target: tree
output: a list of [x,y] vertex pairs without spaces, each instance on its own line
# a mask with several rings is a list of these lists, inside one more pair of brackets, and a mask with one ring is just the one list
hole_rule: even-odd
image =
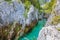
[[55,6],[57,1],[58,0],[50,0],[52,1],[47,3],[42,7],[44,12],[47,13],[51,13],[51,12]]

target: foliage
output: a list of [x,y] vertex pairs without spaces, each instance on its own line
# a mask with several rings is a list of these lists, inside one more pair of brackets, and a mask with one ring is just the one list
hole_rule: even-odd
[[33,6],[34,4],[34,7],[38,9],[40,11],[42,9],[38,0],[28,0],[30,1]]
[[12,0],[6,0],[4,1],[8,1],[8,2]]
[[59,15],[57,16],[56,16],[52,18],[52,24],[56,24],[60,23],[60,15]]
[[24,5],[25,3],[25,7],[28,11],[29,10],[31,3],[29,1],[25,1]]
[[60,28],[57,28],[58,31],[60,31]]
[[[39,10],[39,12],[51,13],[51,12],[55,6],[56,0],[51,0],[51,1],[46,3],[42,8],[41,5],[39,2],[39,0],[19,0],[17,1],[22,1],[24,4],[26,9],[29,10],[30,6],[31,5],[32,5]],[[5,0],[8,1],[12,1],[10,0]],[[44,4],[44,0],[43,0],[43,2]]]
[[55,6],[56,2],[56,0],[51,0],[51,2],[47,2],[43,7],[45,13],[51,13],[51,12]]
[[[52,0],[49,2],[47,2],[42,8],[39,2],[39,0],[25,0],[25,3],[27,4],[25,4],[27,7],[28,8],[30,4],[29,3],[31,3],[33,5],[35,5],[33,6],[39,10],[39,12],[51,13],[51,12],[55,6],[56,0]],[[28,1],[28,2],[27,3],[27,1]]]
[[25,10],[24,17],[27,18],[27,14],[31,5],[31,3],[27,0],[24,1]]
[[24,17],[27,18],[27,13],[28,11],[27,8],[24,14]]

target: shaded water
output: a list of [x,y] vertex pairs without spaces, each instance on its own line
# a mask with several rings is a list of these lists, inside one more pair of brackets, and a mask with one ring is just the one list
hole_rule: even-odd
[[39,32],[45,24],[46,22],[46,20],[44,19],[40,21],[39,20],[36,26],[30,31],[32,32],[30,32],[21,38],[18,39],[20,40],[37,40],[37,39]]

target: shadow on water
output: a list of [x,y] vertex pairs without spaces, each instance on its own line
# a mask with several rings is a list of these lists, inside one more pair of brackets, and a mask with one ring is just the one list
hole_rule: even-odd
[[35,28],[30,29],[30,31],[28,33],[21,37],[19,37],[19,40],[37,40],[37,39],[39,32],[45,24],[46,22],[46,20],[45,19],[38,21],[38,23],[33,27]]

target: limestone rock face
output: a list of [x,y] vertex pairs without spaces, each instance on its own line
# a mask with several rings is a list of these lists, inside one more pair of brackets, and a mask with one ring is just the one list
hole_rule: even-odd
[[[35,10],[35,9],[33,5],[29,8],[29,10],[27,14],[28,17],[26,19],[24,15],[25,14],[25,7],[24,7],[24,4],[22,2],[19,3],[20,2],[14,1],[12,3],[9,3],[7,1],[4,1],[0,3],[0,27],[1,27],[1,30],[0,31],[3,31],[3,32],[0,32],[0,33],[2,33],[2,36],[0,36],[0,37],[2,37],[1,39],[3,40],[3,39],[11,39],[15,37],[18,39],[17,37],[21,36],[30,30],[32,27],[34,27],[35,24],[37,23],[37,20],[38,20],[38,10]],[[28,29],[27,31],[26,29]],[[5,30],[7,30],[6,32]],[[5,37],[7,37],[5,38]],[[27,20],[27,21],[26,20]],[[28,25],[29,24],[29,25]],[[3,30],[2,30],[3,29]],[[3,36],[3,37],[2,36]]]
[[[51,24],[53,17],[58,16],[56,15],[60,15],[60,0],[57,0],[57,2],[56,6],[54,10],[55,14],[51,14],[48,19],[46,24],[44,28],[42,28],[42,29],[39,33],[39,35],[37,39],[38,40],[60,40],[60,22],[55,25],[53,24]],[[57,19],[56,18],[56,20],[57,20]],[[60,21],[60,20],[59,19],[59,21]]]
[[38,40],[60,40],[60,31],[58,31],[55,27],[57,26],[50,26],[46,27],[42,28],[42,29],[39,33],[39,35],[37,39]]
[[[5,2],[1,2],[0,5],[0,18],[2,22],[0,23],[4,25],[5,25],[9,23],[13,23],[11,22],[17,21],[18,22],[19,20],[21,24],[24,23],[22,21],[23,19],[23,14],[25,9],[22,3],[19,4],[18,2],[13,2],[12,4],[8,4],[8,3],[4,1]],[[22,20],[20,20],[20,19],[21,19]],[[22,22],[22,23],[21,23],[21,22]]]
[[[9,23],[9,24],[15,22],[13,21],[17,21],[17,23],[23,24],[24,22],[27,24],[31,24],[32,21],[37,20],[38,20],[38,10],[36,8],[36,11],[33,5],[30,6],[32,7],[30,7],[28,12],[27,15],[29,17],[25,18],[24,16],[25,12],[25,8],[23,3],[19,3],[15,1],[10,4],[9,3],[4,1],[5,2],[1,2],[0,5],[0,24],[5,25]],[[25,21],[26,21],[27,22],[25,22]]]
[[32,21],[37,20],[38,20],[38,10],[35,9],[33,5],[30,6],[32,7],[30,7],[28,12],[27,15],[26,23],[27,25],[31,24]]
[[0,0],[0,2],[3,2],[5,0]]

